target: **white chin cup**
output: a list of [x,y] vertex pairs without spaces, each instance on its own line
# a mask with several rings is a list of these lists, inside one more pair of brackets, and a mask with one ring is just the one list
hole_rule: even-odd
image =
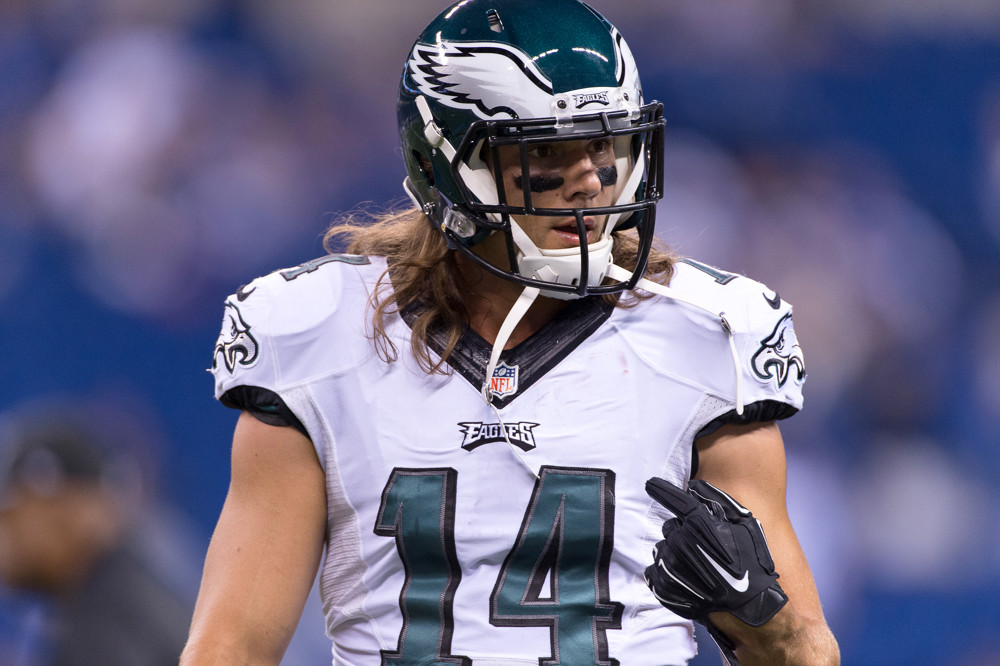
[[[550,283],[564,285],[579,286],[581,274],[581,257],[580,248],[548,249],[539,249],[532,244],[528,247],[518,242],[521,253],[519,260],[519,271],[522,276]],[[588,274],[586,280],[587,286],[595,286],[601,284],[612,262],[611,251],[613,243],[610,237],[606,236],[595,242],[588,244]],[[547,290],[543,288],[541,294],[553,298],[568,300],[580,297],[576,293]]]

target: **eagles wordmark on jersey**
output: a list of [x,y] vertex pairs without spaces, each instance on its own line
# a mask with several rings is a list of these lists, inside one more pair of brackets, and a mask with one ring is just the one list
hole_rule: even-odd
[[[328,504],[328,542],[319,585],[336,663],[629,664],[683,663],[695,654],[692,624],[660,606],[641,579],[666,513],[645,494],[644,483],[653,474],[682,487],[691,475],[694,438],[725,422],[780,419],[801,408],[805,364],[792,327],[791,307],[758,282],[692,262],[679,263],[670,287],[687,302],[655,296],[630,309],[612,308],[596,297],[572,301],[555,319],[524,342],[502,353],[492,385],[499,409],[490,408],[479,389],[491,347],[469,330],[454,353],[449,375],[427,375],[406,352],[393,364],[378,358],[365,329],[367,302],[385,263],[380,257],[332,256],[260,278],[228,300],[213,367],[217,396],[236,406],[249,406],[233,398],[249,386],[279,397],[312,440],[325,473]],[[403,316],[394,315],[387,330],[397,349],[408,350],[410,330]],[[725,332],[710,312],[725,312],[737,351],[735,368]],[[746,407],[737,415],[737,385]]]

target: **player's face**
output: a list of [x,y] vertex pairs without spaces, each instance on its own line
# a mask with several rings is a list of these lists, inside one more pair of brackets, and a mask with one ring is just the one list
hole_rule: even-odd
[[[524,182],[519,148],[515,146],[500,146],[499,153],[502,176],[508,204],[516,206],[525,204],[524,190],[530,188],[532,205],[537,208],[591,208],[611,205],[618,176],[616,169],[613,142],[609,137],[587,141],[560,142],[532,144],[528,149],[529,165],[529,182]],[[562,249],[581,245],[575,217],[568,215],[563,217],[528,215],[514,218],[536,246],[542,249]],[[588,244],[598,240],[607,220],[607,215],[585,216]]]

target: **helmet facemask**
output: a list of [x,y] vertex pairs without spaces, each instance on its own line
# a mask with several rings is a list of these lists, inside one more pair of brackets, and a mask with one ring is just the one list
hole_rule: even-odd
[[[564,299],[622,291],[633,287],[645,269],[645,259],[652,242],[656,200],[660,197],[662,174],[662,109],[656,102],[642,107],[626,102],[615,111],[522,120],[485,120],[472,123],[456,150],[441,137],[433,143],[448,157],[448,177],[458,185],[459,203],[441,201],[440,226],[451,245],[487,271],[523,286],[539,287],[544,295]],[[593,142],[603,140],[612,142],[614,164],[598,173],[603,186],[614,188],[610,205],[567,208],[545,208],[535,203],[539,193],[551,189],[532,167],[530,151],[540,144],[557,144],[563,142]],[[537,248],[515,219],[515,215],[574,219],[580,246],[556,249]],[[604,281],[611,261],[612,231],[633,227],[638,228],[640,261],[629,280]],[[519,189],[515,194],[505,187],[499,153],[504,146],[517,146],[520,163]],[[502,234],[507,257],[500,265],[489,262],[472,248],[491,234]],[[607,216],[599,237],[590,243],[584,218]],[[586,90],[553,97],[553,109],[558,111],[565,98],[582,97]],[[433,118],[428,118],[428,134],[433,132]],[[628,92],[619,93],[627,101]]]

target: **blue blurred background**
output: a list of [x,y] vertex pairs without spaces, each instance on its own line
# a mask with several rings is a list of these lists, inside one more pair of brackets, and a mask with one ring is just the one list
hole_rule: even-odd
[[[667,189],[657,218],[658,234],[683,254],[763,280],[796,306],[797,331],[809,361],[805,411],[783,425],[790,461],[789,504],[846,664],[1000,664],[1000,217],[1000,4],[992,0],[594,0],[593,4],[623,31],[637,57],[647,96],[664,101],[667,120]],[[397,147],[394,101],[399,74],[412,39],[444,4],[427,0],[9,0],[0,4],[0,412],[30,402],[79,397],[100,400],[142,431],[156,461],[155,487],[169,513],[171,542],[164,546],[191,590],[227,487],[229,445],[236,414],[214,402],[208,368],[226,295],[255,276],[320,255],[322,231],[338,213],[368,201],[380,206],[401,201],[403,171]],[[26,623],[24,601],[0,591],[0,663]],[[319,663],[328,658],[319,618],[311,616],[304,637],[285,663]],[[697,663],[719,663],[709,646]]]

